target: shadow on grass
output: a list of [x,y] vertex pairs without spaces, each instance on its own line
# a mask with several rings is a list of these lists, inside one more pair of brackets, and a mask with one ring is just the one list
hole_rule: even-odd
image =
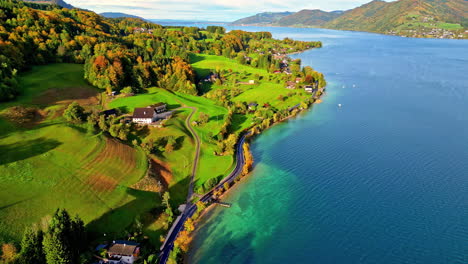
[[209,118],[209,121],[224,121],[224,115],[222,114],[218,115],[212,116]]
[[174,210],[177,210],[178,206],[185,203],[187,198],[188,190],[190,182],[190,177],[188,176],[169,187],[169,191],[171,198],[171,199],[170,203]]
[[[203,95],[211,91],[212,89],[213,83],[209,82],[206,82],[202,81],[207,74],[205,76],[201,76],[197,75],[197,79],[202,83],[199,83],[197,86],[199,93],[199,95]],[[209,71],[207,71],[208,73],[209,75]]]
[[246,115],[234,114],[232,119],[232,123],[230,129],[232,131],[239,131],[242,127],[242,125],[247,119]]
[[191,64],[199,62],[205,60],[205,57],[195,54],[191,54],[190,53],[189,58]]
[[0,145],[0,165],[2,165],[14,162],[23,160],[43,154],[60,146],[62,143],[56,140],[44,138],[37,139],[26,141],[17,142],[12,144]]
[[150,212],[161,206],[161,199],[158,193],[136,190],[131,188],[127,188],[127,193],[135,198],[134,200],[116,209],[112,209],[97,219],[94,220],[87,224],[86,227],[89,233],[91,241],[100,241],[122,239],[126,238],[132,231],[131,228],[136,219],[145,213]]

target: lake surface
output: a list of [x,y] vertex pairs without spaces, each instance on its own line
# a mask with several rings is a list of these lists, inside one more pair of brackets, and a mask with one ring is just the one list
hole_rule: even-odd
[[190,263],[217,263],[408,263],[441,264],[468,263],[468,41],[446,40],[412,39],[364,33],[334,31],[317,29],[267,28],[244,27],[245,30],[269,30],[278,38],[289,37],[302,40],[322,40],[325,48],[305,52],[294,57],[324,73],[329,83],[324,102],[298,118],[272,128],[257,138],[253,144],[253,153],[257,163],[253,174],[236,187],[225,200],[234,206],[228,209],[217,207],[201,223],[190,253]]

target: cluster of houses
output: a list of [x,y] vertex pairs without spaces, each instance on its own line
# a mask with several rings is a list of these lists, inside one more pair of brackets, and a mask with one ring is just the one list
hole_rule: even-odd
[[138,243],[131,241],[114,241],[109,245],[101,245],[96,248],[97,251],[102,250],[106,250],[106,258],[100,258],[99,264],[133,264],[139,258],[140,252],[140,247]]
[[[302,81],[302,79],[300,78],[296,78],[295,81],[290,81],[286,82],[286,88],[291,90],[294,89],[298,88],[301,85],[299,85]],[[316,89],[316,85],[304,85],[303,87],[305,91],[311,94],[315,92],[313,91],[318,89]]]
[[163,103],[158,103],[156,104],[142,108],[135,108],[133,114],[132,118],[132,122],[137,124],[148,125],[164,119],[169,119],[172,113],[168,111],[167,110],[167,105]]
[[144,33],[153,34],[153,29],[142,28],[140,27],[135,27],[134,29],[133,27],[133,32],[136,33]]

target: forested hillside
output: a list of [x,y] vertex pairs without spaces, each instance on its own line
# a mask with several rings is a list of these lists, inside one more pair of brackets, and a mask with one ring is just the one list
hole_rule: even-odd
[[[468,1],[464,0],[401,0],[389,2],[378,0],[374,1],[344,12],[340,11],[328,12],[320,10],[304,10],[282,17],[275,21],[270,21],[266,24],[273,26],[317,27],[341,30],[348,30],[372,32],[413,37],[444,38],[468,38],[467,30],[468,28]],[[233,22],[235,24],[246,24],[259,15]]]
[[242,24],[249,25],[273,24],[276,23],[281,19],[284,17],[294,14],[294,12],[263,12],[265,13],[260,13],[255,15],[232,22],[232,24],[239,25],[244,25]]
[[[264,45],[258,41],[271,38],[271,34],[263,32],[251,33],[237,31],[224,35],[224,28],[211,27],[206,32],[196,28],[186,28],[179,30],[166,29],[161,26],[138,19],[131,18],[107,19],[95,13],[76,9],[56,9],[46,12],[32,8],[26,3],[9,0],[1,0],[0,5],[0,62],[3,66],[0,73],[0,101],[10,100],[19,93],[16,80],[19,71],[25,71],[33,65],[61,62],[85,63],[85,78],[96,87],[109,91],[118,91],[129,86],[135,93],[146,87],[155,86],[163,87],[175,91],[180,91],[190,94],[197,94],[195,74],[188,61],[189,52],[203,53],[235,57],[237,52],[254,50]],[[271,55],[264,54],[255,61],[267,61],[260,66],[267,68],[276,63]],[[296,42],[298,48],[316,44]],[[274,47],[276,43],[270,41],[268,45]]]
[[338,18],[324,25],[324,27],[328,28],[344,30],[354,30],[375,32],[410,36],[415,37],[463,37],[464,29],[468,27],[468,1],[462,0],[403,0],[392,2],[388,2],[376,0],[362,6],[346,12]]
[[103,12],[105,13],[100,13],[100,15],[105,17],[108,18],[135,18],[142,19],[142,18],[137,16],[124,13],[116,12]]
[[320,10],[302,10],[298,12],[282,18],[278,21],[278,25],[283,26],[311,26],[316,27],[321,26],[330,21],[340,16],[343,13],[340,11],[331,12],[327,12]]

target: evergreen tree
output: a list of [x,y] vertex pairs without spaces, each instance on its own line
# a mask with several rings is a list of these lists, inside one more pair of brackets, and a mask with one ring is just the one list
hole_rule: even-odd
[[86,244],[86,237],[83,223],[79,218],[71,219],[67,211],[65,210],[57,210],[50,223],[49,228],[45,234],[43,242],[43,246],[46,258],[47,264],[74,264],[80,262],[80,255]]
[[44,264],[46,263],[45,256],[43,249],[43,238],[44,234],[43,234],[42,230],[36,231],[32,228],[28,228],[24,234],[22,240],[21,245],[21,249],[19,259],[19,263],[27,263]]

